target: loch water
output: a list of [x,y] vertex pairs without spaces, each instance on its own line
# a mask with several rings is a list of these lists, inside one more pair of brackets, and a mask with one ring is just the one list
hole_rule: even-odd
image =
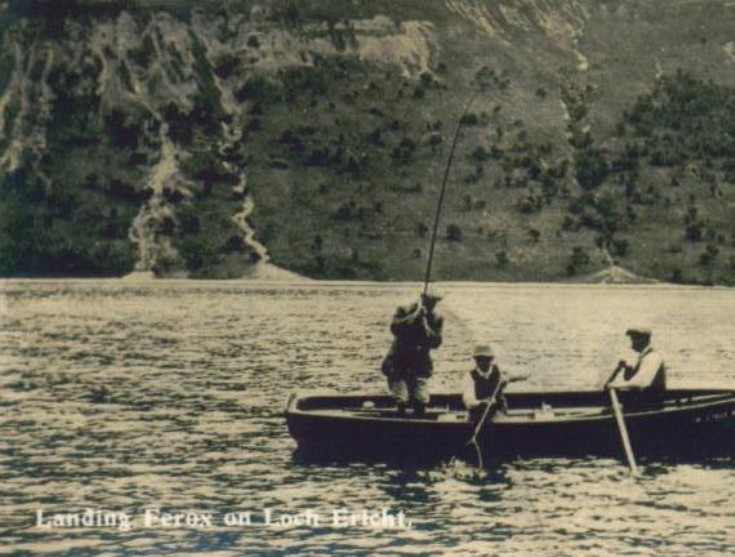
[[[285,401],[293,391],[380,392],[385,388],[378,368],[390,341],[389,322],[396,305],[414,300],[421,285],[360,283],[292,283],[82,280],[78,281],[0,281],[0,552],[21,555],[488,555],[521,556],[652,555],[735,555],[735,463],[728,459],[694,463],[642,461],[642,478],[630,478],[623,461],[611,459],[531,459],[502,463],[482,473],[469,466],[438,464],[408,467],[381,463],[312,462],[299,457],[282,417]],[[526,382],[512,385],[519,390],[596,388],[622,356],[631,356],[624,330],[634,324],[653,328],[655,346],[666,355],[670,386],[735,386],[735,290],[659,285],[637,286],[493,284],[438,284],[444,298],[439,307],[445,316],[445,344],[435,353],[434,391],[454,391],[471,364],[469,356],[474,342],[491,342],[505,371],[530,376]],[[379,523],[382,515],[406,517],[410,527]]]

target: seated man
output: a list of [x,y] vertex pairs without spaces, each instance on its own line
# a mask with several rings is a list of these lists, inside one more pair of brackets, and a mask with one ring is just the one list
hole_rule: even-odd
[[429,400],[428,380],[434,370],[429,350],[438,348],[442,342],[443,318],[433,310],[441,297],[434,295],[422,295],[420,301],[408,307],[398,307],[391,323],[391,329],[394,339],[390,349],[383,362],[382,368],[383,374],[387,377],[390,390],[396,400],[399,413],[405,414],[407,406],[413,407],[416,415],[422,415]]
[[[652,348],[650,342],[652,334],[651,329],[641,328],[630,328],[625,333],[630,337],[632,349],[640,354],[634,364],[630,364],[623,360],[619,362],[617,367],[605,385],[606,388],[611,388],[644,392],[655,395],[661,395],[666,389],[666,368],[662,356]],[[622,378],[617,377],[623,371]]]
[[463,382],[462,397],[465,407],[469,409],[474,416],[483,412],[485,405],[494,401],[498,409],[506,412],[507,408],[502,392],[506,385],[512,382],[524,380],[528,377],[506,377],[493,362],[495,356],[490,346],[486,344],[476,346],[473,352],[473,357],[475,361],[475,368],[466,375]]

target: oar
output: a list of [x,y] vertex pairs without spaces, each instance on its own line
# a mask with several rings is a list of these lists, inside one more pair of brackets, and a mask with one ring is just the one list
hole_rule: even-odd
[[487,403],[485,410],[474,431],[472,438],[467,442],[466,446],[472,445],[475,449],[478,459],[478,467],[484,469],[481,449],[477,441],[478,436],[482,430],[487,419],[490,414],[490,410],[496,406],[497,402],[494,398]]
[[490,411],[497,405],[497,397],[499,394],[502,386],[504,382],[501,380],[496,387],[494,392],[490,398],[488,399],[486,407],[482,415],[475,428],[472,436],[465,446],[468,446],[472,445],[475,449],[478,459],[478,465],[480,468],[484,468],[481,449],[477,440],[481,432],[491,413]]
[[617,393],[615,389],[611,387],[608,389],[613,409],[617,423],[623,446],[631,473],[634,476],[638,476],[639,474],[636,464],[635,459],[624,418],[617,395]]

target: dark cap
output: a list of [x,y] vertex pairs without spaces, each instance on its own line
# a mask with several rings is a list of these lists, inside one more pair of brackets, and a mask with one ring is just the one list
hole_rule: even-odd
[[645,337],[649,338],[653,335],[651,329],[643,327],[634,327],[626,330],[626,336]]

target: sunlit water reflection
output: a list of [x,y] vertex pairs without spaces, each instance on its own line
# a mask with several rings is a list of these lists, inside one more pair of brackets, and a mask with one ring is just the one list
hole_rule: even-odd
[[[409,301],[419,289],[414,285],[338,284],[292,285],[174,282],[129,284],[113,281],[43,282],[0,282],[0,434],[1,546],[29,553],[73,550],[77,554],[209,554],[476,555],[723,555],[735,552],[735,471],[731,462],[692,464],[644,463],[644,478],[631,480],[621,462],[610,460],[531,460],[508,463],[482,473],[461,463],[413,469],[381,464],[315,464],[298,459],[281,414],[287,395],[294,390],[382,391],[379,363],[390,341],[388,324],[395,305]],[[519,389],[593,388],[629,348],[623,332],[631,323],[652,326],[656,345],[666,354],[672,386],[735,384],[735,293],[725,289],[444,284],[445,344],[436,355],[435,390],[456,390],[474,342],[492,342],[504,369],[531,377]],[[264,507],[279,513],[315,512],[329,518],[333,509],[402,511],[414,524],[406,530],[302,524],[265,526],[258,521]],[[55,513],[79,512],[89,508],[129,513],[136,521],[129,532],[106,526],[57,529],[36,527],[36,512]],[[145,527],[141,522],[145,508],[210,513],[220,521],[211,527]],[[223,514],[238,511],[254,513],[251,526],[223,526]]]

